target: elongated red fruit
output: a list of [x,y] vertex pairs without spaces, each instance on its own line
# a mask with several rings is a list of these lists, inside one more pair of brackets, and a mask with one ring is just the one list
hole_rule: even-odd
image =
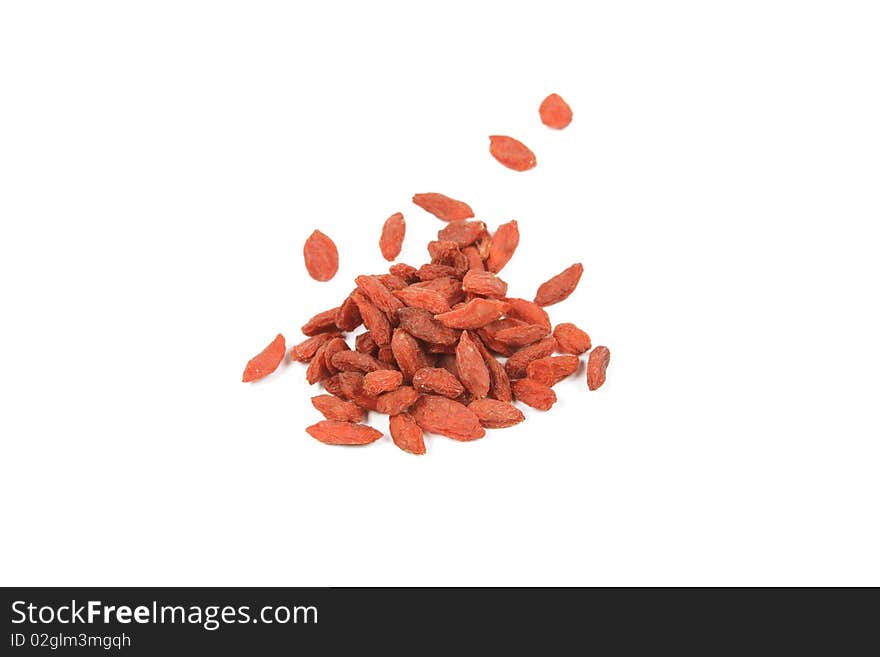
[[606,371],[610,361],[610,350],[604,346],[597,346],[589,353],[587,368],[587,382],[590,390],[596,390],[604,384],[606,376]]
[[316,229],[306,241],[303,249],[305,265],[309,274],[313,279],[324,282],[333,278],[338,269],[338,252],[335,243],[327,235]]
[[243,382],[248,382],[256,380],[266,376],[276,370],[284,357],[286,349],[284,335],[278,334],[274,340],[262,351],[248,362],[244,371],[242,379]]
[[535,297],[534,302],[540,306],[548,306],[559,302],[567,298],[574,291],[578,284],[583,272],[583,267],[580,263],[576,263],[544,283],[539,287]]
[[324,420],[306,428],[307,432],[316,439],[326,444],[337,445],[365,445],[376,441],[384,435],[379,431],[366,425],[332,420]]
[[542,102],[539,108],[539,114],[542,122],[549,127],[556,129],[562,129],[566,127],[571,123],[572,117],[572,111],[570,107],[562,97],[555,93],[551,93]]
[[379,243],[381,252],[384,258],[389,261],[394,261],[400,253],[405,236],[406,227],[404,217],[401,213],[398,212],[390,216],[384,223]]
[[534,153],[526,146],[521,142],[511,137],[502,135],[492,135],[490,138],[490,153],[501,164],[515,171],[525,171],[536,167],[536,158]]
[[425,454],[426,451],[423,434],[423,430],[409,414],[404,412],[390,417],[389,424],[391,437],[394,443],[401,449],[412,454],[419,455]]
[[495,273],[500,272],[503,267],[507,264],[513,255],[519,243],[520,236],[518,228],[518,224],[516,220],[511,221],[500,225],[493,236],[490,245],[488,258],[486,264],[488,270]]
[[447,222],[458,221],[474,217],[473,211],[469,205],[463,202],[438,193],[418,193],[413,196],[413,203],[442,220]]

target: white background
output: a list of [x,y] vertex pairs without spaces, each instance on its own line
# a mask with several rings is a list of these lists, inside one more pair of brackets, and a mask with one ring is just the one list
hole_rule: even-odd
[[[880,162],[879,23],[876,2],[458,3],[5,2],[0,9],[0,271],[2,275],[0,577],[3,584],[201,585],[880,585],[877,268]],[[241,384],[243,364],[281,331],[293,343],[308,316],[340,302],[359,273],[385,270],[376,242],[383,219],[403,210],[409,228],[402,259],[419,265],[440,222],[409,203],[412,193],[436,190],[467,201],[492,227],[516,217],[522,230],[521,248],[503,274],[514,294],[530,297],[539,282],[577,260],[586,268],[579,290],[550,312],[554,321],[574,321],[613,351],[608,384],[591,394],[580,376],[557,387],[560,401],[552,411],[470,444],[433,436],[424,458],[401,453],[387,438],[367,448],[330,448],[302,431],[317,419],[301,365],[285,366],[262,383]],[[342,267],[332,283],[314,283],[303,270],[301,243],[316,226],[338,241]],[[487,135],[512,134],[534,148],[539,166],[527,174],[506,170],[489,157]],[[569,129],[556,133],[539,124],[536,106],[552,90],[568,99],[576,115]]]

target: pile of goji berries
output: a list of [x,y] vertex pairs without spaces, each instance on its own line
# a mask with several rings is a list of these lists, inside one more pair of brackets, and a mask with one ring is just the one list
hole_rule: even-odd
[[[315,439],[333,445],[364,445],[380,439],[383,433],[363,423],[369,411],[390,415],[389,432],[396,446],[415,454],[425,454],[424,431],[467,442],[484,436],[486,428],[505,428],[522,422],[525,417],[514,401],[548,411],[557,400],[553,385],[579,371],[580,355],[587,352],[586,383],[591,391],[603,385],[611,354],[606,346],[592,348],[589,335],[572,323],[552,324],[545,308],[566,299],[576,289],[584,268],[577,262],[539,286],[532,301],[508,296],[508,284],[498,276],[520,244],[517,221],[501,224],[492,235],[482,221],[476,221],[470,205],[435,192],[414,195],[413,203],[447,223],[428,246],[430,261],[417,268],[403,263],[392,264],[387,273],[357,276],[355,289],[338,306],[314,315],[301,329],[307,338],[289,351],[292,360],[307,363],[306,376],[310,384],[321,383],[326,393],[311,398],[314,406],[326,419],[305,429]],[[338,251],[329,236],[315,230],[304,246],[305,265],[312,278],[321,281],[331,280],[338,268]],[[520,142],[509,137],[491,136],[490,153],[507,167],[522,171],[536,166],[534,154]],[[273,372],[283,360],[287,348],[281,334],[246,366],[243,381],[253,381]],[[403,215],[397,212],[386,220],[378,243],[384,259],[395,261],[401,250],[406,228]],[[563,128],[571,121],[571,109],[554,93],[540,105],[541,120],[550,127]],[[352,348],[343,336],[365,327],[355,338]]]

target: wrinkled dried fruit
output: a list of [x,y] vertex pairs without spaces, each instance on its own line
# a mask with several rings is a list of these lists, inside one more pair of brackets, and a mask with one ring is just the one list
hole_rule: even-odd
[[242,382],[250,382],[266,376],[276,370],[279,365],[282,361],[286,352],[285,339],[282,334],[278,334],[272,342],[263,350],[257,355],[252,358],[247,364],[242,377]]
[[494,340],[512,347],[519,348],[536,342],[547,336],[548,332],[547,327],[540,325],[526,325],[503,329],[494,333]]
[[591,346],[591,340],[588,334],[572,323],[560,323],[556,327],[552,335],[556,338],[557,344],[557,350],[561,353],[565,353],[578,355],[590,350]]
[[312,385],[327,378],[334,373],[329,370],[325,356],[326,349],[328,342],[321,346],[317,351],[308,366],[306,373],[306,378],[309,384]]
[[365,332],[357,336],[355,340],[355,347],[356,351],[370,355],[375,357],[378,353],[379,348],[374,341],[370,332],[366,330]]
[[507,401],[501,401],[494,399],[485,398],[476,400],[469,404],[468,408],[476,414],[482,426],[486,428],[504,428],[512,426],[521,422],[525,419],[524,414],[517,408]]
[[416,402],[420,396],[418,392],[411,387],[407,386],[402,386],[393,391],[381,395],[377,397],[376,408],[378,412],[390,415],[396,415],[406,410]]
[[315,230],[307,239],[303,249],[305,265],[310,276],[317,281],[327,281],[333,278],[338,269],[338,252],[335,244],[330,238],[319,230]]
[[490,387],[489,396],[500,401],[512,401],[512,393],[509,378],[503,365],[494,358],[480,339],[475,339],[474,341],[483,358],[490,376]]
[[419,370],[413,375],[412,380],[413,386],[418,392],[426,394],[435,394],[454,399],[460,396],[464,391],[464,387],[455,375],[444,368],[434,368],[426,367]]
[[385,314],[392,315],[405,305],[382,283],[378,277],[361,275],[356,277],[355,281],[359,289],[368,300]]
[[337,330],[336,319],[339,308],[334,308],[329,310],[319,313],[310,319],[301,329],[302,333],[307,336],[314,336],[318,334]]
[[548,306],[559,302],[567,298],[576,288],[583,272],[583,267],[580,263],[576,263],[565,270],[547,281],[540,286],[535,297],[535,303],[541,306]]
[[417,276],[420,281],[429,281],[440,278],[451,277],[455,277],[458,273],[454,267],[439,264],[429,263],[421,266],[417,272]]
[[383,226],[379,243],[380,249],[383,256],[386,260],[391,261],[395,260],[401,251],[406,229],[405,222],[403,215],[399,212],[390,216],[385,222]]
[[412,283],[418,280],[416,276],[417,269],[416,268],[404,263],[398,263],[389,267],[389,273],[398,277],[404,280],[408,283]]
[[465,220],[474,216],[473,210],[467,204],[463,202],[438,193],[418,193],[413,196],[413,203],[442,220],[447,222]]
[[513,394],[516,399],[536,409],[546,411],[550,409],[557,400],[555,392],[549,387],[531,379],[525,378],[513,382],[512,385]]
[[420,427],[425,431],[446,436],[461,441],[469,441],[483,437],[485,432],[476,414],[463,404],[445,397],[432,395],[425,395],[412,407],[411,414]]
[[552,355],[556,348],[556,340],[552,337],[548,337],[536,343],[522,348],[514,353],[507,361],[505,366],[508,376],[512,379],[518,379],[526,376],[528,364],[534,360]]
[[486,266],[478,250],[475,246],[469,246],[462,249],[462,252],[468,260],[468,266],[469,270],[478,271],[486,271]]
[[515,171],[525,171],[536,167],[536,158],[534,153],[521,142],[509,136],[497,135],[493,135],[489,137],[490,139],[490,153],[501,164]]
[[395,360],[406,381],[412,381],[414,375],[418,370],[430,366],[430,362],[418,341],[404,329],[399,328],[394,330],[391,347]]
[[589,354],[587,368],[587,382],[590,390],[596,390],[604,384],[606,376],[606,371],[610,361],[610,350],[604,346],[598,346]]
[[403,379],[402,373],[396,370],[376,370],[365,374],[363,382],[363,389],[365,393],[372,396],[376,396],[396,389],[401,386]]
[[325,362],[325,366],[329,375],[335,374],[337,372],[336,368],[332,365],[332,358],[337,352],[350,350],[344,338],[338,337],[328,341],[323,349],[323,357]]
[[481,221],[453,221],[438,232],[438,240],[443,241],[450,241],[455,243],[462,248],[472,245],[487,232],[485,223]]
[[328,332],[319,334],[309,338],[291,348],[290,353],[291,359],[301,362],[307,362],[313,358],[319,347],[333,339],[340,336],[338,332]]
[[425,454],[426,450],[423,435],[423,431],[409,413],[402,413],[390,417],[389,424],[389,429],[392,440],[399,448],[407,452],[418,455]]
[[341,351],[333,355],[331,361],[333,367],[342,372],[354,371],[366,373],[378,370],[387,369],[387,365],[369,355],[354,351]]
[[548,313],[542,307],[531,301],[518,298],[508,298],[505,300],[509,303],[508,317],[515,318],[523,321],[528,324],[541,325],[546,327],[549,333],[551,326],[551,322]]
[[376,441],[384,435],[379,431],[366,425],[330,420],[325,420],[306,428],[307,432],[313,437],[323,443],[334,445],[365,445]]
[[519,243],[520,238],[517,221],[514,220],[500,225],[493,236],[490,245],[486,266],[488,270],[495,273],[500,272],[503,267],[507,264],[512,257]]
[[456,351],[456,365],[458,372],[458,377],[461,382],[474,398],[478,399],[487,396],[490,388],[490,380],[489,373],[481,354],[468,332],[464,331],[461,336]]
[[392,292],[406,288],[409,284],[407,281],[395,275],[389,274],[378,275],[379,279],[388,290]]
[[564,355],[540,358],[533,361],[527,366],[527,377],[549,387],[551,387],[563,379],[577,371],[579,364],[579,360],[577,356],[573,355]]
[[539,109],[539,114],[542,122],[549,127],[557,129],[562,129],[568,126],[572,119],[572,110],[563,98],[555,93],[551,93],[541,103]]
[[357,423],[363,421],[365,415],[363,409],[353,403],[328,394],[312,397],[311,401],[313,405],[326,419],[347,422]]
[[480,328],[500,318],[508,309],[508,304],[502,301],[491,299],[476,298],[459,307],[448,312],[436,315],[435,319],[442,324],[450,328],[467,329],[473,329]]
[[504,297],[507,292],[508,284],[494,274],[486,271],[479,271],[471,269],[464,276],[462,282],[462,289],[466,292],[477,295],[491,297]]
[[413,336],[430,344],[453,345],[458,341],[458,333],[435,319],[431,312],[417,308],[403,308],[398,312],[399,326]]
[[435,314],[446,312],[450,310],[449,303],[440,291],[423,287],[411,286],[393,293],[409,307],[420,308]]
[[355,291],[352,296],[362,318],[364,324],[369,331],[373,340],[377,345],[381,346],[389,343],[391,338],[392,330],[392,326],[386,314],[379,309],[363,295],[360,291]]
[[358,308],[356,304],[353,295],[349,295],[343,303],[337,310],[335,318],[335,325],[341,331],[349,332],[352,331],[362,324],[362,319]]

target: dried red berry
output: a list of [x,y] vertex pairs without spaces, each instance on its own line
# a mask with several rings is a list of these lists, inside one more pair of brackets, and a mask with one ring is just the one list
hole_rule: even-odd
[[390,435],[393,441],[400,449],[413,454],[420,455],[425,454],[426,451],[422,429],[408,413],[402,413],[390,417],[389,424]]
[[336,319],[339,308],[333,308],[319,313],[310,319],[301,329],[302,333],[307,336],[313,336],[330,331],[335,331],[337,328],[336,323]]
[[431,362],[426,355],[418,341],[404,329],[399,328],[394,330],[391,347],[395,360],[406,381],[412,381],[415,373],[422,368],[429,367]]
[[477,295],[483,296],[500,298],[506,295],[508,286],[506,282],[499,278],[494,274],[490,272],[471,269],[464,276],[462,282],[462,288],[465,292]]
[[319,281],[327,281],[333,278],[338,269],[338,252],[335,244],[330,238],[319,230],[315,230],[306,241],[303,250],[306,269],[312,278]]
[[506,298],[509,308],[507,313],[508,317],[521,320],[527,324],[538,325],[545,326],[549,333],[551,327],[551,322],[548,313],[540,306],[533,302],[518,298]]
[[242,379],[243,382],[250,382],[262,378],[275,371],[283,359],[286,351],[285,340],[283,334],[278,334],[274,340],[262,351],[248,362],[244,371]]
[[337,445],[365,445],[376,441],[384,435],[379,431],[366,425],[330,420],[325,420],[306,428],[307,432],[316,439],[326,444]]
[[386,260],[391,261],[395,260],[401,251],[406,229],[405,222],[403,215],[399,212],[390,216],[384,223],[379,243],[380,249],[383,256]]
[[477,347],[466,330],[461,335],[456,351],[456,365],[458,372],[458,377],[461,382],[474,398],[478,399],[487,396],[490,388],[490,379],[487,367]]
[[577,356],[573,355],[564,355],[540,358],[533,361],[527,366],[527,377],[549,387],[551,387],[563,379],[577,371],[579,364],[579,360]]
[[352,402],[342,400],[332,395],[320,395],[311,398],[312,404],[326,419],[354,423],[362,422],[364,418],[364,410]]
[[472,218],[474,214],[470,206],[463,202],[438,193],[418,193],[413,196],[413,203],[442,220],[449,222],[462,220]]
[[591,348],[591,343],[590,336],[585,332],[572,323],[563,323],[557,325],[553,333],[554,337],[556,338],[559,352],[578,355],[587,351]]
[[453,221],[438,232],[438,240],[443,241],[450,241],[455,243],[462,248],[472,245],[481,237],[486,234],[486,224],[481,221]]
[[542,122],[549,127],[557,129],[562,129],[568,126],[572,119],[572,110],[563,98],[555,93],[551,93],[542,102],[539,108],[539,114]]
[[444,397],[432,395],[425,395],[412,407],[411,414],[420,427],[425,431],[446,436],[461,441],[469,441],[483,437],[485,433],[476,414],[461,403]]
[[338,309],[334,320],[336,326],[339,330],[348,332],[352,331],[362,324],[362,319],[358,308],[352,295],[349,295],[343,303]]
[[322,345],[340,335],[335,332],[328,332],[319,334],[309,338],[291,348],[290,353],[291,359],[301,362],[307,362],[312,359],[317,351]]
[[541,306],[548,306],[559,302],[570,296],[577,286],[583,272],[583,267],[580,263],[576,263],[565,270],[547,281],[540,286],[535,297],[535,303]]
[[547,327],[540,325],[525,325],[503,329],[494,333],[494,340],[512,347],[517,348],[532,344],[547,336],[548,332]]
[[589,354],[587,368],[587,379],[589,390],[595,390],[602,386],[605,381],[607,368],[610,362],[610,350],[604,346],[598,346]]
[[401,386],[403,380],[403,376],[401,372],[394,370],[376,370],[365,374],[363,382],[363,389],[365,393],[372,396],[376,396],[396,389]]
[[515,171],[523,171],[531,169],[536,166],[536,158],[534,153],[521,142],[509,136],[497,135],[493,135],[489,137],[490,139],[490,153],[501,164]]
[[518,229],[518,224],[515,219],[509,222],[500,225],[493,236],[490,245],[486,266],[489,271],[497,273],[507,264],[512,257],[519,243],[520,236]]
[[513,393],[516,399],[536,409],[545,411],[550,409],[557,400],[555,392],[549,387],[531,379],[526,378],[512,382]]
[[404,305],[382,282],[378,277],[362,275],[355,278],[355,281],[359,289],[369,300],[373,304],[380,310],[390,316],[393,316]]
[[435,394],[454,399],[460,396],[464,391],[464,387],[457,377],[445,368],[434,368],[426,367],[419,370],[413,375],[412,380],[413,386],[418,392],[426,394]]
[[420,308],[435,314],[446,312],[450,310],[449,302],[439,290],[422,287],[418,287],[413,285],[401,290],[395,292],[394,294],[409,307]]
[[[435,319],[431,312],[417,308],[403,308],[398,313],[399,325],[411,335],[430,344],[453,345],[458,341],[458,333]],[[444,317],[443,313],[436,317]]]
[[407,386],[401,386],[395,390],[388,392],[377,397],[376,408],[378,412],[390,415],[396,415],[406,410],[416,402],[421,395],[411,387]]
[[459,307],[448,312],[436,315],[435,319],[446,327],[461,329],[473,329],[480,328],[501,317],[507,310],[509,306],[506,302],[493,299],[476,298]]
[[351,294],[354,301],[362,318],[364,324],[370,332],[372,338],[375,343],[380,346],[388,344],[390,342],[392,331],[392,326],[386,314],[380,310],[363,295],[359,290]]
[[556,340],[552,337],[548,337],[536,343],[522,348],[514,353],[506,362],[505,366],[508,376],[512,379],[518,379],[526,376],[528,364],[534,360],[551,355],[556,350]]
[[388,368],[386,364],[371,356],[355,351],[347,351],[341,351],[333,355],[331,360],[333,367],[342,372],[355,371],[365,373]]
[[482,426],[486,428],[506,428],[522,422],[525,418],[522,412],[510,403],[493,399],[486,398],[475,400],[469,404],[468,408],[476,414]]

